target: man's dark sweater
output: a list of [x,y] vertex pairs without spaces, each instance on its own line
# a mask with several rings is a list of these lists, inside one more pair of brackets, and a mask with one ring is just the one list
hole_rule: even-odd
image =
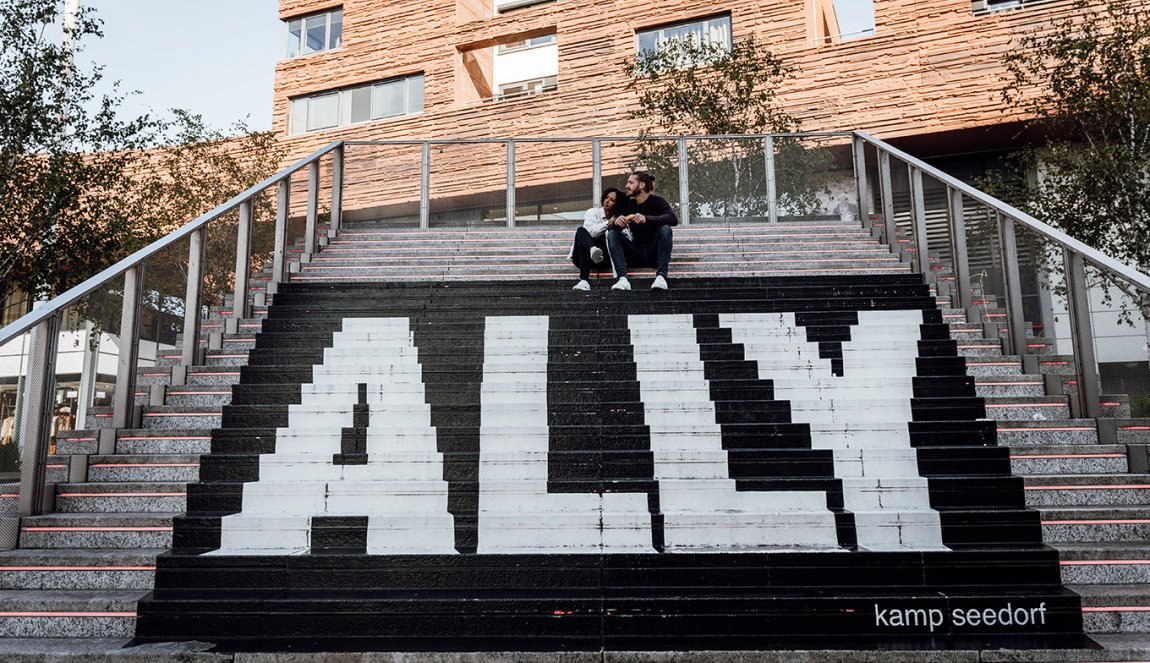
[[645,223],[633,223],[629,224],[635,243],[645,245],[653,243],[656,239],[656,234],[660,226],[676,226],[679,221],[671,206],[663,197],[652,194],[642,204],[636,203],[634,199],[628,199],[628,203],[620,214],[628,215],[637,213],[643,215],[646,219]]

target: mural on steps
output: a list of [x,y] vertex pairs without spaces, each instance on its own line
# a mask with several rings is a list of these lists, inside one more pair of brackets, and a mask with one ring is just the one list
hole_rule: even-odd
[[1080,601],[1060,585],[1057,553],[1043,546],[1037,514],[1024,507],[1022,490],[945,326],[922,282],[903,276],[850,279],[698,280],[668,293],[635,292],[562,302],[537,296],[538,283],[493,293],[488,286],[288,287],[279,294],[202,467],[201,483],[189,487],[189,515],[176,520],[173,553],[159,560],[154,594],[139,605],[138,637],[143,640],[196,639],[235,649],[504,650],[740,649],[854,647],[1081,646]]
[[[485,319],[478,464],[478,553],[587,553],[620,552],[842,550],[832,503],[853,516],[853,541],[862,550],[944,550],[938,513],[930,508],[929,494],[909,439],[915,358],[904,353],[920,339],[921,311],[865,311],[842,344],[838,374],[796,323],[794,314],[723,314],[715,331],[727,331],[757,369],[757,381],[774,387],[775,420],[784,418],[789,404],[791,423],[810,425],[809,460],[831,460],[820,468],[831,490],[738,487],[724,443],[722,416],[712,399],[693,315],[640,315],[627,318],[651,459],[627,478],[636,485],[592,492],[548,492],[549,464],[561,475],[580,471],[560,450],[551,454],[548,393],[548,318],[544,316],[493,316]],[[289,425],[276,431],[276,453],[260,455],[259,480],[243,484],[243,511],[223,518],[219,554],[295,554],[307,551],[340,518],[359,518],[366,554],[454,553],[455,523],[448,509],[448,491],[410,323],[405,318],[347,319],[303,393],[302,403],[289,407]],[[779,471],[765,458],[758,461],[758,479]],[[595,421],[588,421],[585,433],[601,436]],[[756,415],[754,406],[744,403],[740,415]]]

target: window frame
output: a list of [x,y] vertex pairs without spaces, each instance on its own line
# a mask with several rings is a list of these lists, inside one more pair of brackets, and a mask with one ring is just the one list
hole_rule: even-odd
[[[558,89],[558,74],[506,83],[500,85],[493,99],[495,101],[500,101],[535,96],[554,91]],[[508,88],[523,87],[522,91],[509,93]]]
[[[496,55],[519,52],[558,44],[557,32],[555,32],[514,42],[496,45]],[[539,43],[530,43],[533,41],[546,37],[547,41]]]
[[495,17],[508,12],[537,5],[557,2],[557,0],[505,0],[501,3],[500,0],[494,0],[492,7]]
[[[342,5],[319,12],[292,17],[284,21],[286,30],[284,59],[288,60],[341,49],[343,44],[344,9]],[[309,28],[312,20],[323,19],[324,31],[323,43],[325,47],[315,50],[307,50]],[[299,24],[299,35],[294,39],[295,43],[293,47],[292,24]],[[333,19],[337,14],[339,18],[338,23],[340,27],[338,36],[333,35],[333,25],[337,23]]]
[[642,44],[643,36],[655,34],[654,46],[656,50],[663,44],[680,37],[665,37],[665,31],[686,28],[696,25],[700,25],[700,30],[704,36],[705,43],[711,43],[707,35],[711,32],[708,24],[712,21],[724,21],[726,29],[724,48],[729,53],[733,44],[733,21],[731,13],[721,13],[690,20],[654,26],[635,30],[635,45],[636,53],[641,53],[645,51]]
[[[299,135],[421,114],[424,109],[425,76],[424,71],[410,74],[332,90],[326,90],[289,99],[288,135]],[[313,100],[322,100],[336,95],[335,124],[321,127],[309,128],[313,120],[311,111]],[[402,97],[403,113],[382,115],[385,102],[377,100],[378,90],[396,84]],[[367,119],[354,119],[354,101],[356,94],[366,90],[369,98]],[[302,109],[304,117],[298,117]]]
[[1054,2],[1054,0],[972,0],[972,15],[977,16],[982,16],[1011,11],[1024,10]]

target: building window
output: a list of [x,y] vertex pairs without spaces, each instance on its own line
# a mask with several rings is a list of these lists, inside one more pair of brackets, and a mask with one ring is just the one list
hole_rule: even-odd
[[400,78],[292,99],[289,134],[298,134],[422,112],[424,104],[424,80],[423,73]]
[[341,8],[287,21],[286,57],[290,58],[333,49],[340,47],[342,43],[343,10]]
[[555,0],[496,0],[494,5],[496,14],[502,13],[511,10],[554,1]]
[[556,90],[558,86],[557,76],[549,76],[525,81],[521,81],[500,85],[496,96],[496,100],[535,95],[548,91]]
[[975,15],[992,13],[1005,10],[1016,9],[1052,2],[1054,0],[972,0],[972,11]]
[[511,43],[503,44],[499,44],[497,48],[497,53],[501,54],[529,49],[544,46],[557,44],[557,34],[553,34],[545,35]]
[[533,95],[558,89],[558,36],[553,33],[530,36],[508,36],[495,45],[478,48],[461,50],[456,72],[457,80],[456,90],[459,101],[466,103],[478,103]]
[[654,28],[637,32],[637,47],[640,52],[656,52],[663,44],[673,40],[693,40],[701,44],[716,45],[727,51],[731,49],[731,19],[729,14],[705,19]]

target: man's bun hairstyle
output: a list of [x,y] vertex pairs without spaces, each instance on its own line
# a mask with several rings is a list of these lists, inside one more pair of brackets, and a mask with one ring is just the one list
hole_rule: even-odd
[[649,172],[643,171],[637,171],[632,173],[643,185],[645,190],[649,193],[653,193],[655,190],[655,178]]

